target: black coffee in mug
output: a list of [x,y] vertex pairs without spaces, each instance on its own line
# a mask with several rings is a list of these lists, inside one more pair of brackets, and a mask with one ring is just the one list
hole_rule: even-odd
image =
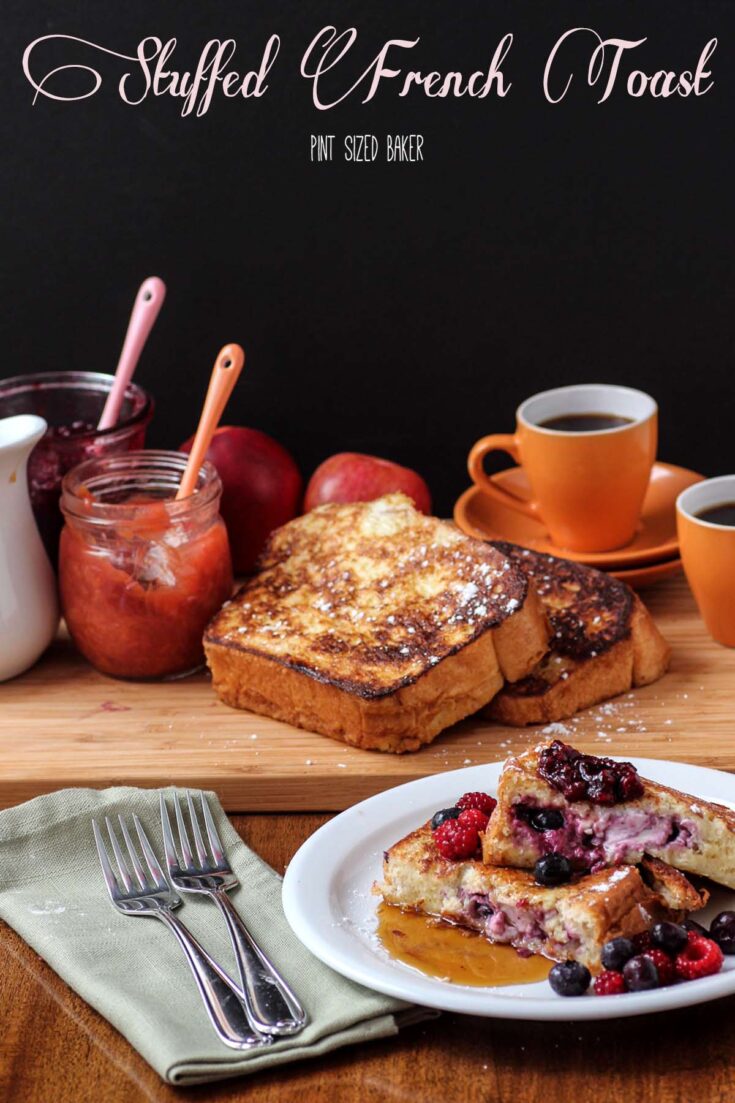
[[703,510],[694,515],[699,519],[709,523],[731,527],[735,527],[735,502],[727,502],[703,508]]
[[588,413],[559,415],[537,423],[541,428],[563,432],[582,432],[587,433],[613,429],[632,424],[635,419],[619,415],[593,412]]

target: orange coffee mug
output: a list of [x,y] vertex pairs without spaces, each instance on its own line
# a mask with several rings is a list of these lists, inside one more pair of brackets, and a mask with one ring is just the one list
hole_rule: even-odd
[[[634,537],[656,453],[658,408],[652,397],[640,391],[616,385],[593,384],[562,387],[534,395],[518,406],[516,434],[494,434],[480,439],[469,453],[468,466],[473,481],[485,494],[510,507],[544,522],[552,541],[561,549],[583,552],[607,551],[625,546]],[[496,450],[508,452],[525,470],[531,489],[531,500],[523,500],[500,486],[484,471],[484,457]]]
[[717,642],[735,648],[735,525],[712,522],[701,516],[716,507],[735,503],[735,474],[702,481],[682,492],[676,502],[678,536],[681,555],[686,576],[707,629]]

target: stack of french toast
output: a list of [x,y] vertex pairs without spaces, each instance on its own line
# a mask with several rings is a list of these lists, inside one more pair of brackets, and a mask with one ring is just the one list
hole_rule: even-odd
[[215,690],[226,704],[260,713],[365,749],[398,753],[418,750],[455,722],[481,710],[503,722],[521,725],[562,719],[587,706],[661,676],[668,662],[668,647],[642,604],[627,586],[595,570],[504,543],[488,543],[465,535],[452,524],[422,515],[403,494],[390,494],[371,502],[324,505],[273,532],[256,573],[212,621],[205,634],[205,650]]
[[[510,944],[523,953],[538,953],[556,961],[578,961],[595,973],[600,970],[601,949],[613,938],[640,936],[658,922],[679,920],[705,906],[709,892],[688,879],[692,874],[735,890],[735,814],[727,807],[708,803],[641,777],[631,764],[585,755],[557,740],[507,760],[501,773],[496,800],[477,832],[475,852],[469,857],[455,857],[451,847],[467,855],[460,807],[446,809],[385,852],[383,883],[376,888],[387,902],[479,931],[491,941]],[[483,794],[466,794],[459,806],[480,808]]]

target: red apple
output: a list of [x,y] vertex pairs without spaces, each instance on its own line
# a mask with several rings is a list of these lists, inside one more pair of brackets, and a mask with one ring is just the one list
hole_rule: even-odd
[[431,513],[431,499],[428,486],[421,476],[414,471],[387,460],[368,455],[346,452],[333,455],[322,463],[314,472],[308,484],[304,502],[304,510],[308,511],[316,506],[330,502],[352,502],[373,500],[387,493],[401,491],[411,498],[418,509],[427,514]]
[[[303,483],[298,467],[289,452],[267,434],[251,428],[224,426],[216,430],[206,456],[216,467],[223,485],[221,512],[227,527],[235,572],[241,574],[251,572],[270,532],[294,518],[299,511]],[[191,437],[179,450],[189,453],[193,441]]]

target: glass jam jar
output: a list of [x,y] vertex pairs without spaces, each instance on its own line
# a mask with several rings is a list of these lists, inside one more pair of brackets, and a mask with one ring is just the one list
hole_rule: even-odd
[[61,505],[65,521],[60,540],[59,575],[62,608],[72,640],[90,663],[103,673],[124,679],[150,680],[180,677],[202,666],[203,659],[202,635],[208,622],[232,593],[233,579],[227,531],[218,511],[222,488],[216,469],[208,461],[202,466],[195,492],[185,499],[174,500],[188,457],[174,451],[140,451],[83,462],[63,478]]
[[144,448],[146,429],[153,413],[153,399],[135,383],[129,383],[124,395],[117,424],[110,429],[98,431],[97,426],[114,379],[110,374],[76,371],[57,371],[18,376],[0,380],[0,418],[21,414],[35,414],[46,419],[48,429],[31,454],[28,465],[28,485],[36,521],[51,562],[56,568],[59,537],[63,521],[59,508],[62,478],[67,471],[86,459]]

